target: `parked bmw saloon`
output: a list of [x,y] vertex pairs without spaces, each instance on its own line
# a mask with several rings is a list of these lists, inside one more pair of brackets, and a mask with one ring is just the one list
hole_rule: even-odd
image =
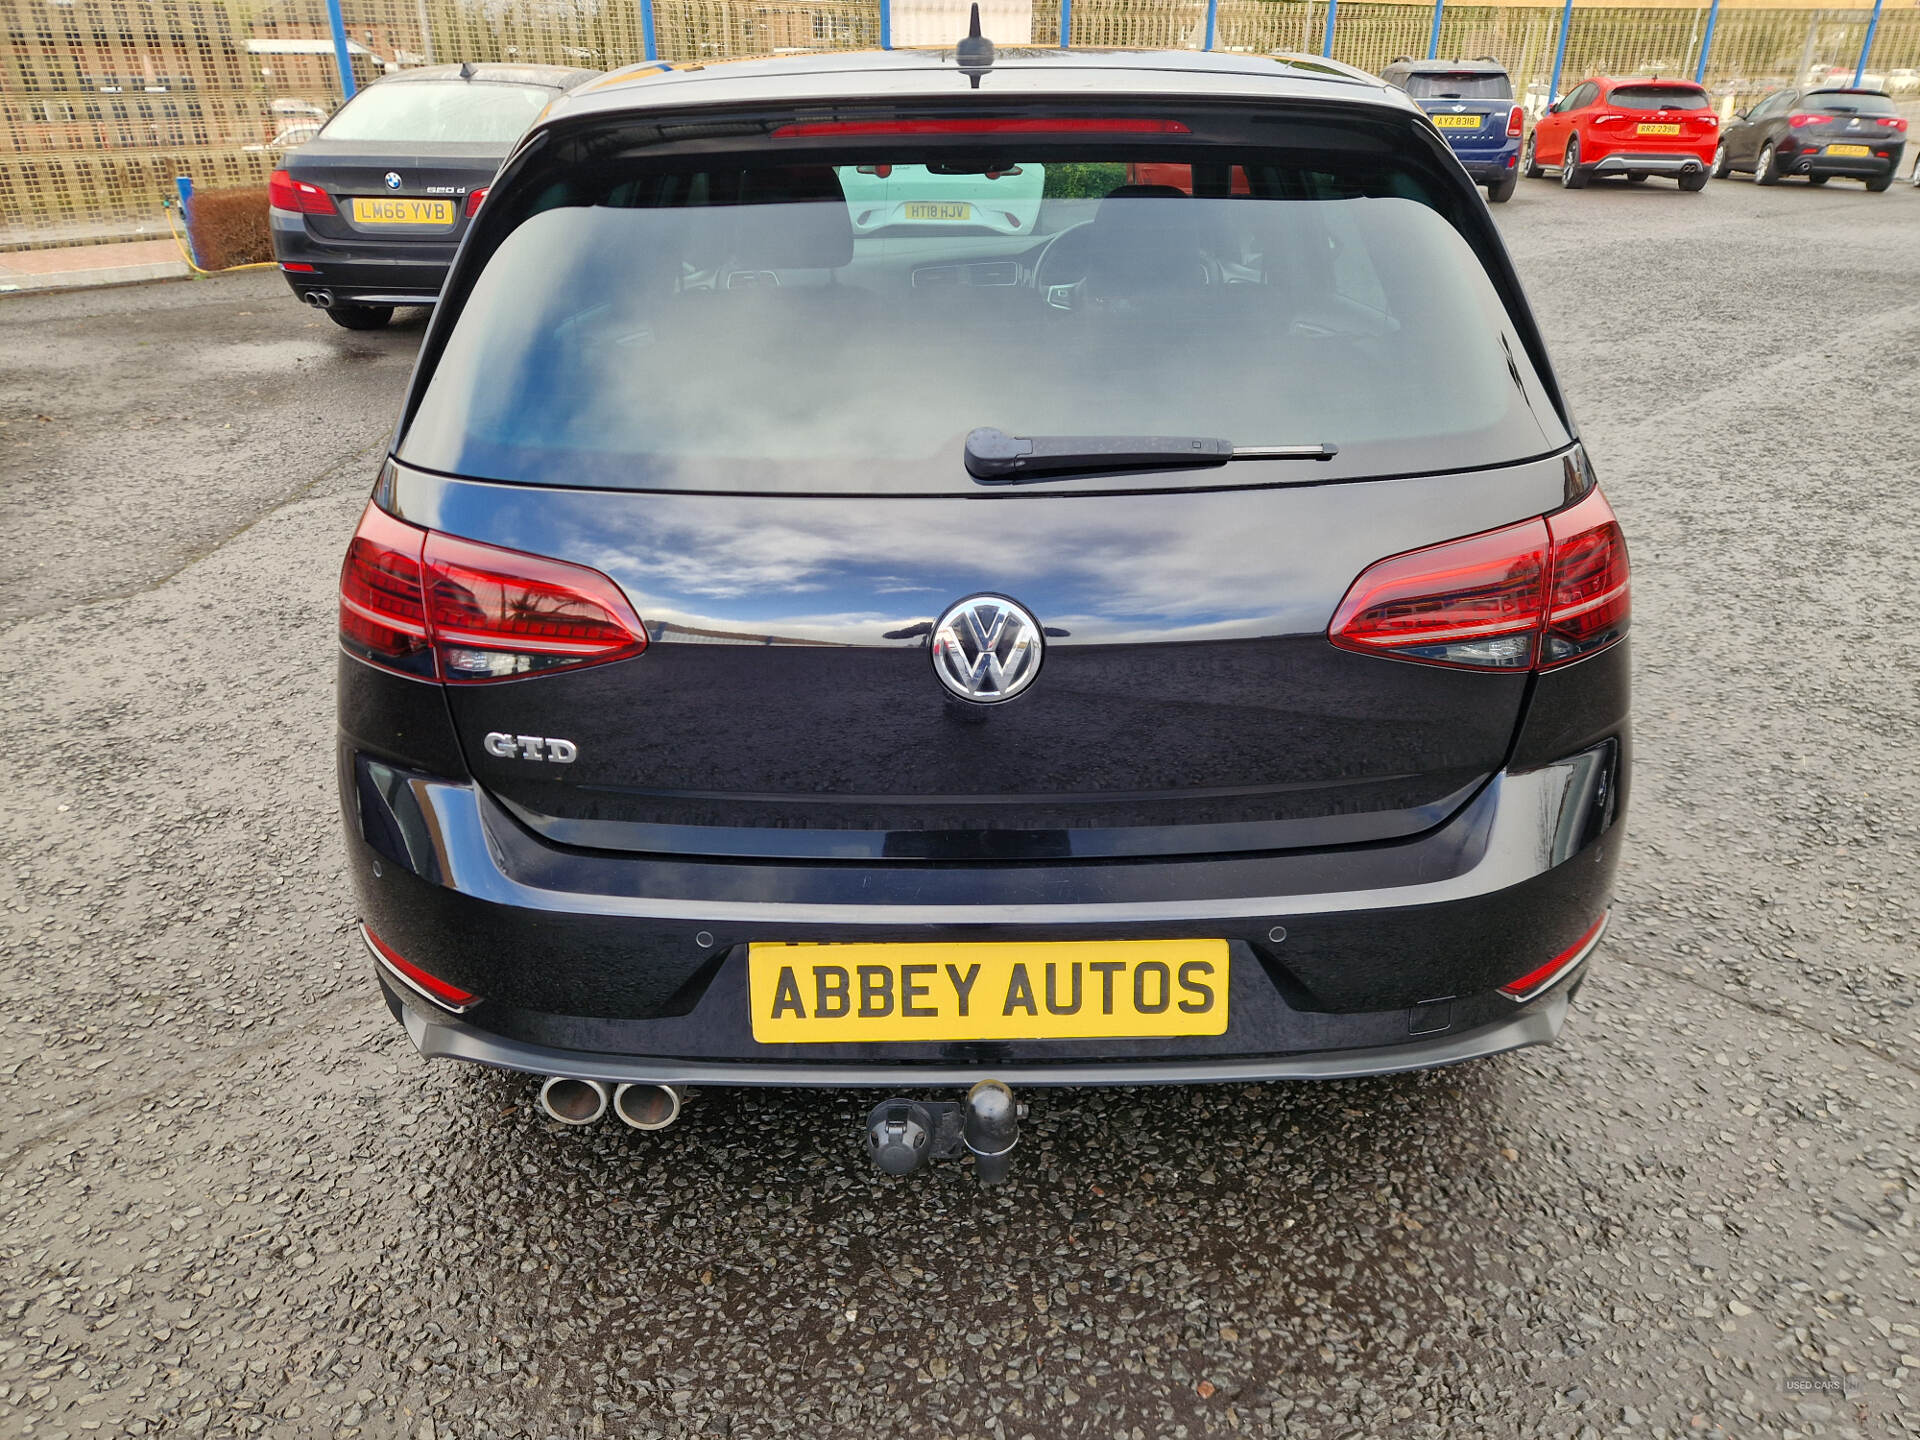
[[[1336,1077],[1447,1064],[1556,1038],[1605,928],[1628,779],[1628,552],[1571,422],[1513,269],[1474,187],[1413,100],[1364,74],[1314,59],[1025,51],[995,60],[973,50],[845,55],[631,74],[559,100],[502,168],[432,320],[393,446],[345,558],[340,591],[339,788],[368,949],[387,1003],[422,1052],[537,1074],[554,1118],[667,1124],[686,1085],[993,1086]],[[850,205],[875,167],[941,178],[909,233],[862,235]],[[1031,231],[982,225],[1013,176],[1043,196]],[[875,1113],[875,1151],[922,1127],[905,1102]]]
[[369,85],[330,118],[317,134],[286,154],[270,181],[270,226],[275,258],[294,294],[349,329],[374,329],[389,322],[394,306],[434,304],[452,258],[498,167],[523,132],[553,99],[600,72],[547,66],[460,64],[403,71]]

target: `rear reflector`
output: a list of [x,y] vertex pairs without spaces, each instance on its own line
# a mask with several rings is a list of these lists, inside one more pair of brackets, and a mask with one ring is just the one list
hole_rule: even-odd
[[1503,995],[1522,1003],[1533,999],[1552,987],[1584,961],[1597,944],[1606,926],[1608,914],[1604,912],[1575,943],[1538,968],[1498,988]]
[[269,196],[271,207],[301,213],[333,215],[338,212],[332,197],[320,186],[294,179],[286,170],[277,170],[270,175]]
[[369,503],[348,552],[341,575],[339,628],[342,646],[361,659],[405,674],[457,683],[484,682],[626,658],[641,653],[648,643],[644,625],[619,587],[600,571],[420,529],[402,522]]
[[1426,663],[1495,671],[1552,668],[1603,650],[1625,636],[1630,612],[1628,557],[1620,527],[1598,488],[1564,511],[1386,559],[1368,568],[1349,589],[1329,624],[1329,638],[1336,647]]
[[308,273],[317,273],[316,267],[311,264],[292,262],[283,262],[281,266],[282,270],[287,272]]
[[780,126],[772,132],[774,138],[844,138],[866,136],[1010,135],[1081,133],[1138,134],[1191,134],[1189,127],[1180,121],[1123,117],[984,117],[963,119],[903,119],[803,122]]
[[463,1012],[477,1002],[479,997],[437,977],[404,959],[363,924],[362,934],[369,949],[381,965],[407,987],[441,1008],[457,1013]]

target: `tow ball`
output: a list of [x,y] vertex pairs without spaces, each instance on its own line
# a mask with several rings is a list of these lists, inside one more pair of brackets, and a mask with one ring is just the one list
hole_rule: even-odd
[[984,1080],[971,1087],[963,1101],[918,1101],[894,1097],[878,1104],[868,1116],[866,1144],[871,1158],[884,1175],[909,1176],[929,1160],[957,1159],[971,1153],[980,1184],[998,1184],[1007,1178],[1018,1136],[1018,1123],[1027,1116],[1027,1105],[1016,1101],[1010,1088],[998,1080]]

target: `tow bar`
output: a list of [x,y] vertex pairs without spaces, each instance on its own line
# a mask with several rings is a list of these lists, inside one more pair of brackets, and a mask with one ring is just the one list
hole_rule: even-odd
[[1027,1116],[1027,1105],[1016,1101],[1010,1088],[998,1080],[984,1080],[971,1087],[963,1101],[917,1101],[893,1097],[874,1107],[867,1121],[867,1148],[875,1164],[886,1175],[900,1177],[915,1173],[926,1161],[957,1159],[970,1153],[974,1158],[977,1178],[982,1185],[999,1184],[1007,1178],[1018,1137],[1018,1123]]

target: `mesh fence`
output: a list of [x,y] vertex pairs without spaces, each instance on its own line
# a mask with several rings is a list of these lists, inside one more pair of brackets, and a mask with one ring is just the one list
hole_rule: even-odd
[[[308,136],[341,100],[325,0],[0,0],[0,249],[164,234],[163,203],[177,174],[214,188],[263,183],[284,150]],[[647,15],[657,57],[683,63],[875,46],[881,39],[881,0],[541,0],[341,0],[356,84],[408,66],[459,60],[512,60],[610,69],[648,57]],[[1728,1],[1719,13],[1705,80],[1738,104],[1788,83],[1851,82],[1872,12],[1865,9],[1786,9]],[[1569,27],[1562,89],[1588,73],[1693,75],[1705,39],[1707,6],[1627,8],[1578,4]],[[1033,0],[988,0],[1001,10],[1017,9],[1035,44],[1058,44],[1065,19],[1073,46],[1201,48],[1207,42],[1207,0]],[[1559,5],[1459,4],[1443,8],[1438,53],[1501,60],[1535,111],[1545,104],[1563,14]],[[1328,17],[1327,0],[1216,0],[1214,48],[1254,53],[1323,51]],[[1332,55],[1374,73],[1396,57],[1427,54],[1433,5],[1337,0]],[[1889,1],[1875,36],[1867,81],[1920,100],[1920,6]],[[928,8],[928,0],[889,0],[896,38],[910,7]]]

